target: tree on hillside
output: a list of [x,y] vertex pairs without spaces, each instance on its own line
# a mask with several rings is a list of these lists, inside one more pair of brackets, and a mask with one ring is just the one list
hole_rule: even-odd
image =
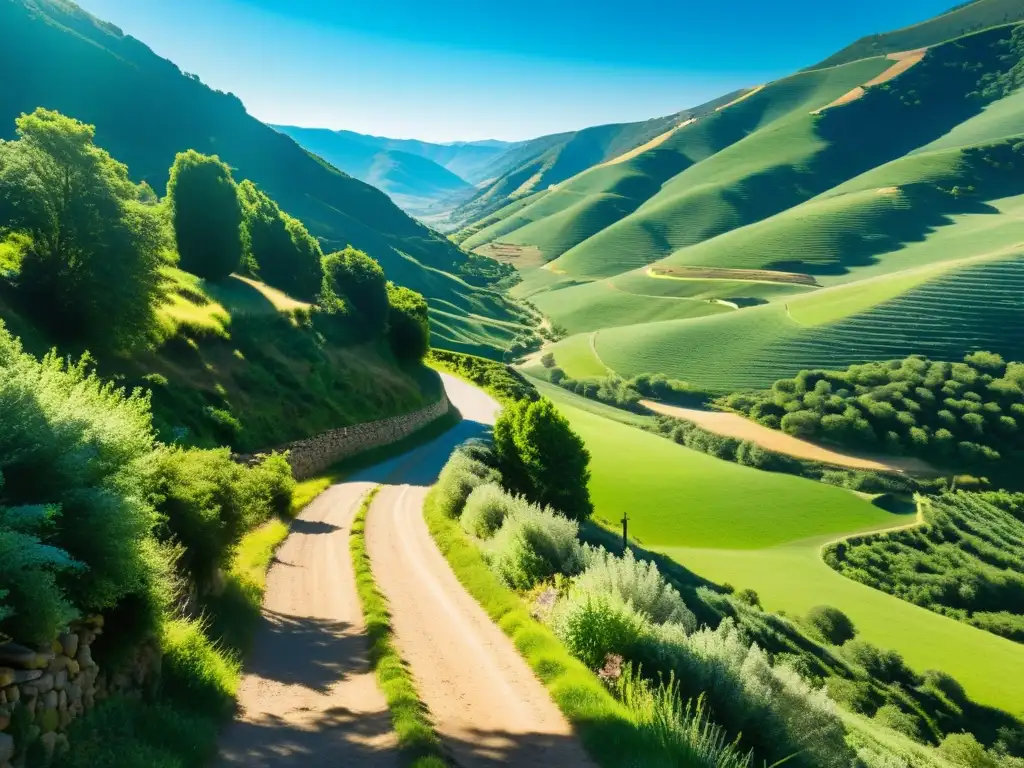
[[143,340],[154,324],[154,309],[161,293],[160,256],[168,242],[156,202],[129,180],[127,168],[94,144],[94,127],[52,111],[39,109],[16,120],[18,141],[0,142],[0,230],[25,236],[17,285],[27,308],[61,337],[109,348],[126,348]]
[[223,279],[239,268],[244,254],[243,233],[243,213],[236,186],[228,166],[215,156],[206,156],[191,149],[177,155],[171,168],[167,191],[181,268],[202,278],[214,280]]
[[502,477],[511,491],[522,494],[538,504],[551,506],[559,512],[575,520],[583,520],[589,517],[593,510],[587,485],[590,475],[588,467],[590,456],[582,441],[549,399],[543,398],[535,402],[520,400],[505,407],[494,428],[494,441]]
[[430,338],[427,302],[422,295],[410,289],[387,282],[387,293],[390,306],[388,325],[388,338],[395,355],[401,360],[420,361],[429,352]]
[[321,286],[323,254],[317,240],[312,237],[300,221],[283,212],[276,203],[249,180],[245,180],[238,187],[239,197],[243,205],[246,242],[253,268],[265,282],[301,299],[313,300]]
[[364,252],[349,246],[342,251],[329,254],[323,260],[323,285],[321,291],[321,303],[329,312],[332,308],[339,309],[344,306],[355,310],[373,332],[383,331],[388,322],[389,302],[386,277],[379,263]]

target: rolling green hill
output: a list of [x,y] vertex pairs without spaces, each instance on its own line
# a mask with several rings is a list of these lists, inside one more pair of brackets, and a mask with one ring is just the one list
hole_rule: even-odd
[[1024,7],[1016,0],[975,0],[961,4],[945,13],[921,23],[887,33],[868,36],[843,49],[812,68],[823,68],[864,58],[932,46],[984,28],[1024,19]]
[[477,195],[455,210],[451,216],[451,224],[456,227],[485,218],[512,202],[533,192],[543,191],[572,177],[597,164],[612,160],[665,134],[688,120],[708,113],[739,96],[737,92],[700,106],[671,115],[642,122],[597,126],[573,132],[542,137],[525,143],[497,159],[489,169],[494,177],[490,183],[483,185]]
[[389,140],[378,140],[349,132],[275,125],[275,129],[289,136],[306,149],[318,155],[337,168],[387,193],[396,204],[412,215],[428,214],[444,204],[447,199],[471,192],[472,188],[469,182],[429,158],[401,150],[384,148]]
[[176,153],[190,148],[220,156],[232,167],[236,180],[250,179],[279,202],[286,211],[302,220],[328,251],[352,244],[378,259],[392,279],[426,295],[434,308],[443,306],[452,316],[444,328],[438,327],[434,342],[493,356],[515,335],[503,323],[486,323],[486,333],[478,344],[464,346],[447,327],[481,323],[469,315],[480,315],[507,322],[517,321],[513,308],[498,294],[457,277],[468,261],[451,243],[407,216],[380,191],[341,172],[299,147],[294,141],[252,118],[235,95],[214,91],[154,53],[141,42],[63,0],[12,0],[0,3],[0,72],[7,73],[0,94],[0,125],[7,139],[17,115],[43,105],[96,126],[98,143],[128,165],[137,180],[145,180],[158,190],[166,185],[167,171]]
[[1024,308],[1011,298],[1020,287],[1024,254],[1024,90],[1024,26],[998,25],[906,57],[877,57],[806,71],[769,84],[616,163],[597,165],[554,188],[508,206],[469,230],[462,247],[522,264],[523,279],[513,293],[530,301],[573,336],[553,347],[557,362],[574,378],[605,369],[626,375],[661,372],[715,392],[762,386],[806,367],[831,367],[916,353],[954,360],[973,350],[990,348],[1013,360],[1021,358]]

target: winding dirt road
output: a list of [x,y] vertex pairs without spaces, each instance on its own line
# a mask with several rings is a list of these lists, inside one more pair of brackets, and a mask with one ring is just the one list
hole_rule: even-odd
[[367,518],[367,543],[375,578],[390,603],[396,642],[453,762],[464,768],[483,766],[591,766],[570,727],[512,643],[461,586],[431,538],[422,516],[423,499],[454,447],[470,437],[487,434],[500,407],[479,390],[455,378],[444,375],[445,390],[465,420],[429,444],[358,474],[353,480],[331,487],[301,514],[269,574],[262,627],[239,694],[242,713],[222,737],[221,765],[283,768],[287,766],[396,766],[400,764],[388,712],[367,662],[367,645],[348,549],[349,529],[361,499],[372,486],[383,485]]

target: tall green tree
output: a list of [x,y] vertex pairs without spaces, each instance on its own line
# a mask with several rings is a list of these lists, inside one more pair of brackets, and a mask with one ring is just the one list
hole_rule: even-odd
[[430,335],[427,302],[421,294],[410,289],[387,282],[387,291],[390,307],[388,325],[388,339],[394,353],[400,360],[421,361],[429,350]]
[[254,269],[264,281],[296,297],[313,301],[322,284],[322,252],[319,244],[300,221],[283,212],[272,198],[261,191],[248,179],[238,185],[239,196],[243,204],[246,240]]
[[171,170],[166,194],[171,207],[173,227],[182,269],[206,279],[215,280],[223,279],[239,268],[244,255],[243,228],[243,213],[236,186],[228,166],[215,156],[208,156],[192,150],[177,154]]
[[586,520],[592,513],[593,509],[588,490],[590,455],[581,439],[549,399],[543,398],[535,402],[520,400],[506,407],[495,424],[494,440],[503,479],[510,489],[541,505],[549,505],[559,512],[575,520]]
[[342,251],[329,254],[323,260],[323,284],[321,292],[321,304],[328,310],[352,309],[359,315],[371,332],[378,333],[383,332],[387,324],[390,305],[385,274],[379,263],[364,252],[349,246]]
[[52,111],[41,109],[16,119],[18,140],[0,143],[0,234],[13,233],[28,238],[22,248],[18,286],[28,308],[58,336],[106,348],[126,348],[143,341],[154,324],[155,307],[161,294],[160,264],[167,239],[156,202],[130,181],[127,168],[94,144],[94,127]]

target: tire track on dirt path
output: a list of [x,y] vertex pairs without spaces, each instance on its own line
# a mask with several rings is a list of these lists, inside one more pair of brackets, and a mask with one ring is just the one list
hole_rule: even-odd
[[278,552],[268,575],[260,628],[238,694],[240,713],[222,735],[219,765],[268,768],[365,766],[369,768],[400,768],[398,748],[387,707],[368,660],[368,644],[349,551],[351,525],[363,497],[375,484],[361,480],[332,486],[311,503],[292,524],[291,533]]
[[366,540],[374,578],[389,604],[396,644],[403,660],[410,666],[421,699],[430,711],[437,731],[449,753],[462,768],[548,766],[593,766],[567,721],[511,641],[462,586],[432,539],[423,516],[423,504],[429,488],[453,449],[465,439],[487,433],[499,406],[462,382],[446,377],[446,389],[466,419],[448,434],[410,454],[391,482],[380,490],[367,516]]

